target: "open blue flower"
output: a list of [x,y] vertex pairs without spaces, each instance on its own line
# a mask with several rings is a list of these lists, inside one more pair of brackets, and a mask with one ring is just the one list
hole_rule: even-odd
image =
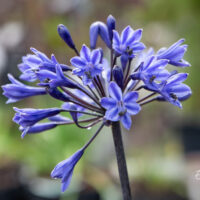
[[84,85],[88,85],[96,75],[100,74],[102,72],[103,68],[102,64],[100,63],[101,61],[101,51],[98,49],[97,49],[90,51],[90,49],[85,45],[83,45],[81,50],[80,52],[80,56],[73,57],[71,60],[71,64],[77,68],[73,70],[73,74],[80,76],[82,76]]
[[110,97],[103,97],[101,100],[101,104],[106,110],[105,117],[107,120],[114,121],[121,121],[123,125],[126,129],[130,129],[132,123],[131,116],[132,115],[136,115],[141,109],[139,105],[140,104],[135,103],[138,98],[138,93],[136,92],[130,92],[123,96],[120,88],[115,82],[111,82],[108,89]]
[[139,42],[142,36],[142,29],[138,29],[134,31],[130,26],[127,26],[122,32],[120,37],[117,31],[113,30],[113,49],[114,49],[116,54],[119,55],[124,55],[128,58],[132,58],[135,57],[136,53],[138,53],[145,49],[145,45],[143,43]]
[[169,77],[167,80],[162,83],[160,89],[156,92],[159,92],[161,96],[158,96],[158,100],[164,100],[169,102],[174,105],[180,107],[178,108],[182,108],[182,105],[180,101],[181,101],[185,100],[190,97],[192,93],[190,87],[183,83],[181,82],[185,81],[188,75],[187,73],[179,73]]
[[84,149],[80,149],[70,157],[67,159],[62,161],[56,165],[56,166],[51,173],[51,177],[53,178],[57,178],[62,179],[62,187],[61,189],[63,193],[68,187],[71,181],[72,176],[73,172],[75,166],[82,156],[84,152]]
[[183,58],[184,55],[187,49],[187,46],[189,45],[181,45],[185,40],[183,39],[181,39],[168,48],[161,48],[157,53],[157,58],[160,59],[167,59],[169,60],[169,64],[180,67],[187,67],[191,65],[186,61]]
[[47,93],[45,89],[45,88],[36,87],[28,86],[15,79],[12,75],[9,74],[8,77],[11,82],[10,84],[3,85],[2,88],[4,92],[3,91],[3,95],[7,97],[8,99],[9,100],[5,103],[13,103],[21,100],[28,97],[39,95],[43,95]]
[[[51,59],[50,59],[43,53],[39,51],[34,48],[31,48],[31,51],[36,55],[28,54],[28,55],[23,57],[22,59],[22,63],[18,65],[19,69],[22,73],[20,76],[20,79],[31,82],[33,82],[37,80],[36,72],[43,69],[48,70],[54,72],[56,71],[55,66],[57,63],[57,62],[54,55],[51,56]],[[60,63],[62,70],[66,71],[69,70],[71,69],[66,65]]]
[[155,81],[159,81],[166,80],[170,75],[170,73],[164,68],[167,66],[168,62],[169,61],[165,59],[157,60],[155,56],[148,56],[145,61],[141,63],[138,70],[137,71],[132,73],[130,77],[134,80],[142,80],[147,88],[149,88],[149,89],[155,86]]

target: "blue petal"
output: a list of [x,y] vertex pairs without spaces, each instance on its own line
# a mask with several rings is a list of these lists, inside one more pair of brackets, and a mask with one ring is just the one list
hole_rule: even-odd
[[172,76],[168,79],[167,85],[179,84],[186,80],[188,76],[188,74],[186,73],[180,73],[176,74]]
[[111,109],[117,106],[117,101],[114,99],[106,97],[103,97],[101,100],[101,106],[105,108],[106,109]]
[[150,65],[151,67],[151,65],[155,59],[155,56],[148,56],[144,62],[144,65],[143,63],[139,70],[140,71],[145,70],[149,68]]
[[100,63],[101,59],[101,54],[99,50],[100,49],[95,49],[97,50],[93,50],[90,56],[91,58],[90,59],[94,65],[98,65]]
[[121,121],[124,127],[128,130],[131,128],[132,121],[131,116],[127,113],[121,117]]
[[139,95],[138,96],[138,92],[130,92],[126,94],[123,99],[124,103],[128,103],[127,104],[130,102],[135,102],[137,100]]
[[71,180],[72,174],[75,166],[82,156],[84,152],[84,149],[80,149],[70,157],[67,159],[57,164],[56,166],[51,173],[51,177],[54,178],[61,178],[62,180],[62,192],[64,192],[68,187]]
[[185,39],[181,39],[172,45],[167,49],[165,47],[165,50],[160,49],[158,52],[160,55],[158,55],[164,57],[170,53],[179,46],[185,41]]
[[95,22],[91,24],[89,33],[90,39],[90,48],[93,49],[96,47],[97,40],[98,36],[99,28],[99,22]]
[[168,92],[171,93],[175,93],[175,94],[178,98],[179,99],[185,99],[185,97],[189,98],[187,97],[191,96],[192,93],[190,87],[185,84],[177,84],[179,85],[175,85],[170,88],[169,88]]
[[73,57],[70,61],[72,65],[78,68],[84,68],[86,65],[85,60],[83,58],[76,56],[77,57]]
[[103,23],[101,22],[99,22],[99,34],[103,41],[104,41],[108,48],[111,48],[111,42],[107,26]]
[[63,192],[69,187],[72,177],[73,173],[73,169],[69,172],[71,173],[68,173],[66,177],[63,178],[65,179],[62,179],[62,184],[61,191]]
[[156,61],[149,67],[149,71],[159,70],[157,69],[159,68],[160,69],[166,67],[166,65],[167,65],[169,61],[164,59]]
[[118,101],[121,101],[122,99],[122,92],[120,88],[115,82],[111,82],[108,89],[109,93],[110,96],[114,99]]
[[121,36],[121,40],[122,44],[126,43],[129,37],[131,32],[133,32],[133,29],[129,26],[128,26],[122,31]]
[[120,43],[120,38],[118,32],[114,30],[113,31],[113,48],[117,46],[120,46],[121,41]]
[[142,31],[144,31],[142,29],[138,29],[132,33],[128,39],[126,43],[128,46],[132,44],[133,42],[137,42],[141,39],[142,35]]
[[139,104],[132,102],[125,104],[125,106],[127,110],[127,112],[131,115],[135,115],[139,113],[141,109],[141,106],[140,108]]
[[85,59],[89,62],[90,60],[90,54],[91,52],[89,48],[85,45],[83,45],[81,51],[80,52],[80,56]]
[[144,44],[140,42],[136,42],[138,43],[134,43],[131,47],[135,53],[136,52],[141,51],[145,49],[146,48]]
[[8,79],[9,79],[11,83],[19,85],[23,85],[21,86],[25,85],[16,79],[10,74],[8,74]]
[[24,131],[25,130],[26,130],[26,134],[33,134],[42,132],[48,130],[55,128],[57,125],[57,124],[51,122],[47,122],[45,123],[39,123],[34,125],[30,127],[29,126],[27,131],[26,129],[28,128],[24,129],[23,127],[20,127],[20,130],[24,132],[22,133],[21,137],[24,137],[25,136]]
[[105,114],[105,118],[108,120],[113,121],[118,121],[120,118],[118,114],[118,112],[119,112],[117,107],[114,107],[114,108],[107,110]]

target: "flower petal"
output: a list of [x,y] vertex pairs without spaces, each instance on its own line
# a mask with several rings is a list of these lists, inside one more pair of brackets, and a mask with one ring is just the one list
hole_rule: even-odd
[[168,79],[168,81],[167,85],[179,84],[186,80],[188,76],[188,74],[186,73],[179,73],[177,74],[176,74],[172,76]]
[[139,94],[138,96],[138,92],[130,92],[126,94],[123,99],[124,103],[128,103],[127,104],[131,102],[135,102],[138,98]]
[[127,103],[129,104],[125,104],[125,106],[127,110],[127,112],[131,115],[135,115],[139,113],[141,109],[140,105],[136,103]]
[[116,47],[120,45],[121,41],[120,43],[120,38],[118,32],[114,30],[113,31],[113,49],[116,45]]
[[118,114],[118,108],[116,107],[112,108],[114,109],[110,109],[106,111],[105,116],[106,119],[112,121],[118,121],[120,118]]
[[106,109],[111,109],[117,106],[117,101],[114,99],[107,97],[103,97],[101,100],[101,106],[105,108]]
[[70,61],[72,65],[78,68],[83,68],[87,65],[86,64],[83,58],[76,56],[74,57],[70,60]]
[[80,52],[80,56],[85,59],[89,62],[90,60],[90,54],[91,52],[89,48],[85,45],[83,45],[81,51]]
[[129,26],[128,26],[122,31],[121,36],[121,40],[122,44],[126,43],[129,37],[131,32],[133,32],[133,29]]
[[131,128],[132,121],[131,116],[127,113],[121,117],[121,121],[124,127],[128,130]]
[[111,82],[108,89],[109,91],[110,96],[114,99],[118,101],[121,101],[122,99],[122,92],[120,88],[115,82]]
[[101,54],[99,50],[100,49],[97,49],[93,50],[90,56],[91,58],[90,59],[94,65],[98,65],[100,62],[101,58]]
[[127,45],[129,46],[130,45],[134,42],[137,42],[141,39],[142,35],[142,31],[144,30],[141,29],[137,29],[137,30],[133,32],[130,36],[127,41]]

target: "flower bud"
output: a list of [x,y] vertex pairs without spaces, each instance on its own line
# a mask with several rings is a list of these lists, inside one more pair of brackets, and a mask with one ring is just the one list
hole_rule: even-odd
[[124,71],[126,67],[128,62],[128,56],[126,55],[122,55],[120,58],[122,68],[123,68]]
[[99,34],[102,39],[106,44],[108,48],[111,48],[111,41],[109,35],[108,29],[106,25],[104,23],[100,22],[99,23]]
[[96,47],[97,40],[98,36],[99,28],[99,22],[95,22],[91,24],[89,33],[90,41],[90,47],[91,49],[95,49]]
[[123,87],[123,69],[120,67],[116,65],[115,65],[113,69],[113,75],[114,79],[118,85],[122,90]]
[[112,42],[113,34],[113,30],[115,30],[116,21],[114,17],[111,15],[109,15],[107,19],[107,25],[110,39]]
[[59,24],[57,29],[60,36],[68,45],[70,48],[75,49],[75,45],[71,37],[69,30],[67,29],[68,28],[63,25],[63,24]]

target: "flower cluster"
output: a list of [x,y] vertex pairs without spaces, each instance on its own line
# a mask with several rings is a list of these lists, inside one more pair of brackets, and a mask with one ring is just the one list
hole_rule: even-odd
[[[110,15],[107,19],[107,23],[99,22],[94,22],[90,27],[89,35],[90,39],[90,46],[83,45],[79,53],[68,29],[63,25],[58,25],[58,33],[64,41],[76,54],[70,61],[70,65],[62,64],[57,61],[54,55],[49,58],[38,50],[31,48],[33,53],[23,57],[22,62],[18,67],[22,73],[19,78],[24,81],[29,82],[35,82],[36,86],[29,86],[15,79],[12,75],[7,75],[11,83],[2,86],[5,95],[8,99],[7,103],[12,103],[32,96],[41,95],[48,95],[53,98],[62,102],[62,106],[58,108],[35,109],[31,108],[13,108],[16,112],[13,121],[20,125],[20,129],[23,137],[27,134],[33,134],[42,132],[54,128],[59,125],[74,124],[81,128],[89,128],[101,122],[101,126],[87,144],[69,158],[59,163],[51,173],[52,178],[62,178],[62,191],[65,191],[69,186],[74,168],[88,146],[95,138],[104,126],[110,126],[112,122],[121,121],[124,128],[130,130],[132,123],[132,116],[137,115],[146,104],[155,101],[165,101],[181,108],[182,106],[181,101],[186,100],[191,94],[191,90],[184,82],[189,74],[185,73],[179,73],[175,70],[170,72],[166,67],[170,65],[181,68],[191,66],[183,58],[188,46],[183,44],[184,38],[167,48],[162,48],[156,52],[150,47],[149,51],[141,41],[142,35],[142,29],[135,30],[129,26],[125,27],[120,35],[116,29],[116,21],[114,17]],[[110,51],[110,63],[106,60],[102,48],[96,48],[99,36]],[[61,115],[65,112],[69,112],[71,116],[71,120]],[[42,121],[47,119],[47,123]]]

